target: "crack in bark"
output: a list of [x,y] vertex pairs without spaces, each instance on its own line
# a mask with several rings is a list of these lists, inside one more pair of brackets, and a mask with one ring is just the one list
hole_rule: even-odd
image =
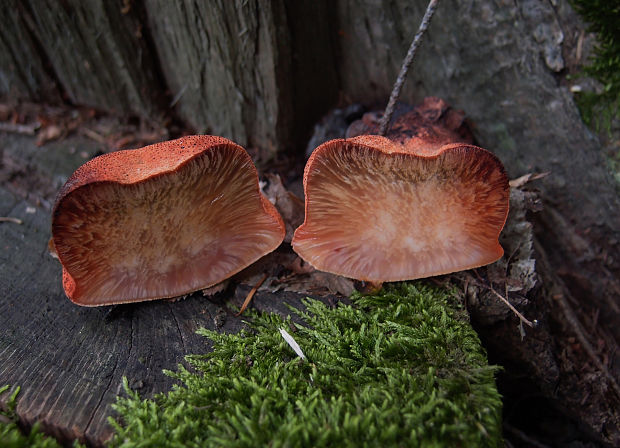
[[[86,436],[94,420],[95,415],[96,416],[100,409],[105,397],[110,389],[114,380],[119,364],[119,356],[116,357],[115,364],[110,375],[110,379],[104,389],[100,396],[98,401],[87,423],[84,428],[83,433],[84,440]],[[130,335],[129,339],[130,343],[128,353],[127,351],[126,364],[131,358],[131,353],[133,348],[134,328],[134,316],[132,315],[130,324]]]
[[180,327],[179,322],[176,315],[174,311],[174,308],[171,303],[168,303],[168,306],[175,322],[179,336],[183,349],[183,354],[186,355],[187,353],[185,343],[185,341],[183,337],[183,334]]

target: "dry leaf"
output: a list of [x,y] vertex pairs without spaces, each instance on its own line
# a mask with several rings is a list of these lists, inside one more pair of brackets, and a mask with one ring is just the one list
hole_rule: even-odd
[[284,241],[290,243],[292,239],[295,229],[303,223],[304,219],[304,202],[285,188],[279,175],[275,174],[266,174],[265,177],[269,182],[263,190],[268,199],[273,203],[280,213],[284,221],[286,229],[286,234]]
[[45,127],[38,132],[36,140],[36,145],[41,146],[49,141],[55,140],[60,138],[64,134],[63,130],[60,126],[53,124]]
[[201,291],[204,297],[211,297],[223,291],[228,287],[229,283],[229,279],[227,279],[210,287],[206,288]]

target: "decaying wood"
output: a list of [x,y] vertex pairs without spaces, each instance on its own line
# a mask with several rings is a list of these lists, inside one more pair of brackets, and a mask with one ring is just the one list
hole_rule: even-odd
[[[22,82],[28,79],[30,91],[35,89],[41,93],[28,99],[50,100],[56,99],[50,89],[44,87],[58,80],[59,87],[72,104],[91,106],[125,115],[133,114],[145,117],[155,117],[159,112],[164,88],[160,81],[153,56],[143,34],[140,12],[136,10],[123,10],[122,5],[116,2],[95,1],[86,3],[70,0],[62,3],[47,1],[13,2],[19,3],[3,9],[11,17],[2,18],[3,27],[0,36],[13,47],[15,73],[24,72],[31,67],[37,68],[34,80],[27,76],[20,77]],[[10,35],[12,29],[18,29],[20,34]],[[15,43],[15,39],[24,39],[25,44]],[[27,51],[20,54],[18,44]],[[5,23],[12,28],[4,28]]]
[[0,9],[0,61],[0,98],[9,98],[14,101],[25,100],[36,101],[59,102],[61,98],[60,92],[53,75],[45,68],[45,61],[41,56],[35,37],[30,33],[27,19],[24,14],[24,4],[18,0],[7,0]]

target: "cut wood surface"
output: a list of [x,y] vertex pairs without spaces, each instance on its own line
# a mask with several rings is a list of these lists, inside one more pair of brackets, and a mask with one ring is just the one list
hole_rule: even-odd
[[[23,424],[30,425],[39,420],[43,429],[65,441],[79,438],[99,446],[112,434],[106,418],[113,413],[110,405],[122,391],[122,377],[128,377],[131,387],[146,397],[169,389],[174,381],[163,374],[162,369],[175,369],[186,354],[208,352],[207,340],[194,332],[200,327],[224,331],[240,330],[244,317],[235,317],[231,305],[240,306],[251,287],[241,286],[222,294],[216,302],[198,293],[176,302],[158,301],[111,307],[85,308],[74,305],[66,298],[62,289],[60,264],[48,254],[47,244],[50,234],[50,202],[58,185],[86,158],[97,152],[97,144],[81,138],[73,138],[37,149],[32,138],[1,135],[3,145],[0,196],[0,216],[18,218],[23,224],[7,221],[0,224],[0,383],[22,387],[18,399],[17,413]],[[259,291],[253,299],[255,308],[289,314],[285,302],[299,307],[301,295],[289,292],[275,294]],[[25,190],[38,175],[48,184]],[[0,404],[5,402],[9,394],[2,394]],[[19,164],[23,167],[21,171],[14,167]]]

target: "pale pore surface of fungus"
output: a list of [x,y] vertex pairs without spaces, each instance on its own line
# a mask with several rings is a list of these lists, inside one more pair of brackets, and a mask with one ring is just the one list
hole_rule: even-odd
[[397,281],[432,276],[488,264],[500,258],[503,252],[497,238],[506,219],[508,191],[506,174],[494,155],[483,149],[468,145],[448,145],[445,150],[434,150],[427,155],[413,154],[405,148],[400,152],[392,147],[379,149],[362,144],[356,139],[330,142],[318,149],[305,169],[306,221],[296,232],[293,242],[294,250],[317,269],[353,278],[370,281]]
[[128,184],[106,181],[84,185],[68,193],[57,207],[63,210],[54,217],[54,244],[65,269],[64,276],[65,289],[72,300],[83,305],[98,305],[177,296],[216,284],[244,268],[279,245],[284,235],[283,225],[270,203],[263,198],[258,189],[256,171],[249,156],[242,148],[220,145],[201,153],[175,169],[174,173],[159,174],[137,183]]

